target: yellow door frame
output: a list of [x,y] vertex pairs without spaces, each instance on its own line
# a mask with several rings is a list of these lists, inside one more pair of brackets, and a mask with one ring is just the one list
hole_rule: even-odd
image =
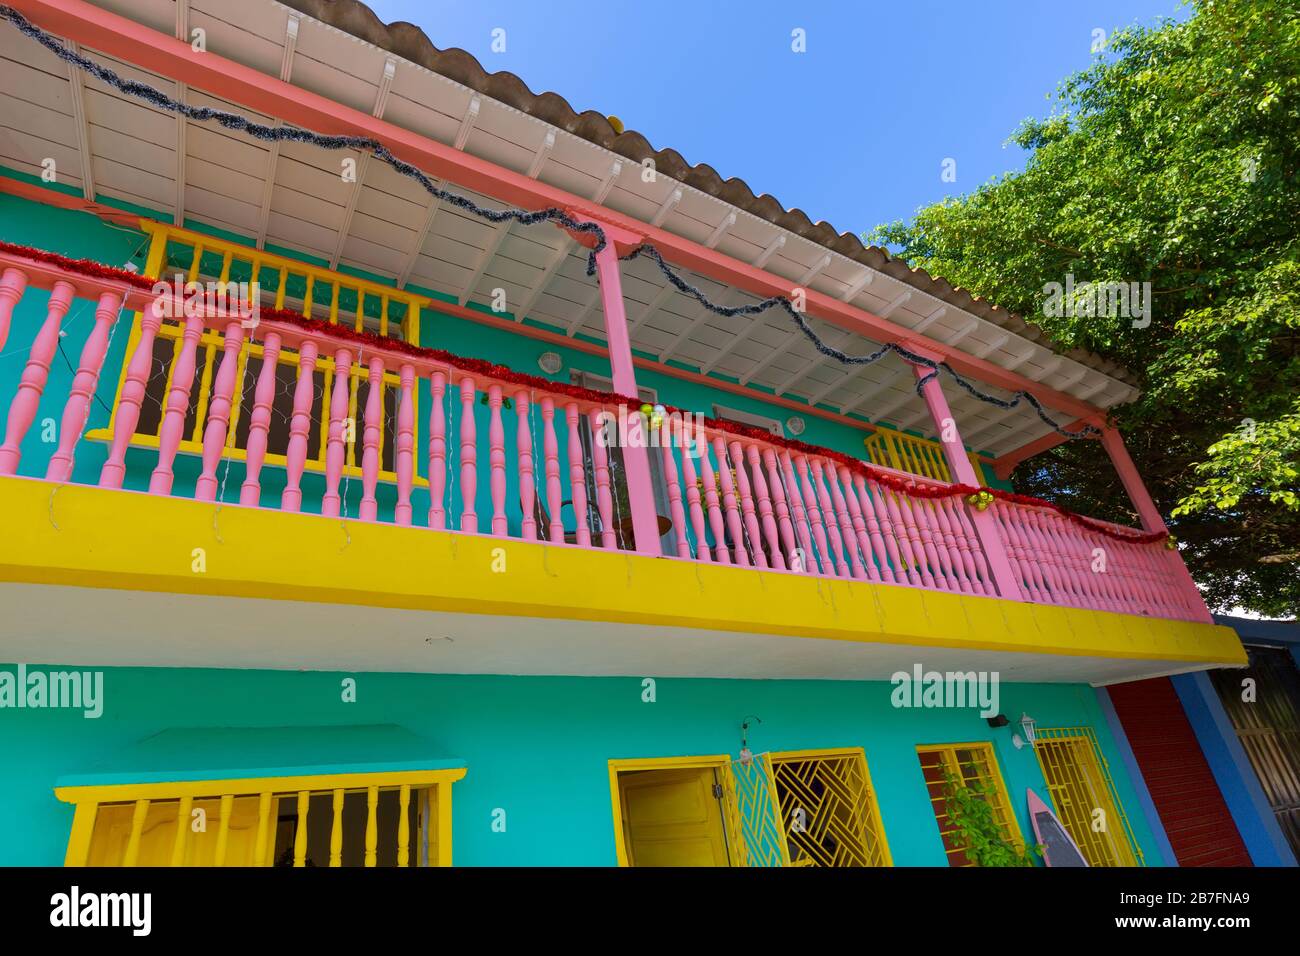
[[[720,807],[732,866],[743,866],[745,850],[737,816],[734,812],[735,790],[730,768],[732,758],[727,754],[719,755],[614,759],[608,761],[616,855],[619,867],[630,867],[626,847],[626,835],[623,825],[623,809],[618,779],[620,773],[650,770],[681,769],[712,769],[717,773],[723,790],[724,805]],[[730,800],[731,806],[725,804]]]

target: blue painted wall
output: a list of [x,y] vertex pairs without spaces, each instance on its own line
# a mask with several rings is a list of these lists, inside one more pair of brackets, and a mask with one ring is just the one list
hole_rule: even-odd
[[[739,723],[749,714],[762,719],[750,729],[749,743],[754,752],[864,746],[895,864],[945,866],[946,860],[915,751],[917,744],[991,741],[1023,833],[1032,834],[1025,812],[1025,788],[1049,798],[1033,751],[1011,746],[1012,728],[991,729],[975,710],[898,710],[891,707],[889,683],[659,679],[654,703],[643,703],[641,678],[549,678],[133,668],[105,670],[103,717],[86,720],[78,710],[7,710],[0,713],[0,754],[4,754],[6,787],[0,788],[0,864],[59,864],[65,849],[72,808],[55,800],[51,790],[58,776],[92,769],[114,750],[169,727],[291,726],[396,723],[432,741],[446,755],[465,759],[468,775],[454,787],[455,861],[461,865],[612,865],[615,861],[607,760],[739,752]],[[1092,688],[1082,685],[1017,684],[1001,686],[1001,711],[1014,718],[1027,711],[1042,727],[1092,725],[1115,775],[1121,799],[1148,860],[1161,859]],[[342,703],[341,680],[357,677],[357,702]],[[494,808],[507,810],[507,832],[493,833],[490,826]]]

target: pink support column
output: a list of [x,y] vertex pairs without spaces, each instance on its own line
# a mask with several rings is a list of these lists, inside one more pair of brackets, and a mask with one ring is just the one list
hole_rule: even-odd
[[[638,395],[620,277],[618,255],[613,238],[596,256],[597,271],[600,288],[614,391],[633,400]],[[624,477],[626,481],[636,550],[643,555],[661,556],[659,527],[647,449],[642,446],[623,448]],[[615,232],[609,227],[604,227],[608,236]]]
[[51,457],[45,478],[54,481],[67,481],[71,479],[76,446],[87,421],[107,349],[111,329],[118,317],[123,301],[121,293],[105,292],[99,298],[95,316],[95,325],[84,345],[60,426],[58,449]]
[[[922,394],[928,408],[955,483],[979,487],[980,483],[975,473],[937,376],[926,366],[914,365],[913,369],[918,381],[932,375],[921,388]],[[1006,599],[1019,601],[1023,598],[1007,552],[992,515],[985,511],[971,510],[970,515],[998,594]]]
[[[1127,450],[1119,431],[1104,425],[1101,430],[1101,441],[1111,460],[1129,497],[1138,513],[1144,530],[1149,532],[1168,531],[1159,510],[1150,496]],[[1181,601],[1198,620],[1211,623],[1213,619],[1200,592],[1180,556],[1175,552],[1170,552],[1167,563],[1180,585]]]
[[376,354],[370,360],[367,377],[368,389],[364,418],[362,465],[362,495],[359,505],[358,513],[361,520],[376,521],[378,511],[376,494],[380,464],[379,446],[381,437],[383,413],[383,389],[384,359]]
[[214,501],[218,490],[216,474],[228,436],[229,424],[244,331],[240,321],[233,321],[226,328],[221,361],[213,387],[213,393],[204,432],[201,473],[196,483],[196,499],[202,501]]
[[434,371],[431,377],[431,400],[429,450],[429,473],[430,495],[429,528],[441,530],[446,529],[446,515],[444,499],[446,483],[446,411],[444,405],[447,377],[444,371]]
[[114,432],[109,454],[101,472],[100,485],[106,488],[121,489],[125,474],[125,458],[130,442],[138,424],[141,407],[152,370],[154,345],[162,320],[154,302],[141,311],[141,331],[135,350],[130,359],[117,408],[113,417]]
[[477,435],[474,404],[477,385],[471,376],[465,376],[460,381],[461,412],[460,449],[462,508],[460,527],[462,531],[475,534],[478,530],[478,521],[476,509],[477,489]]
[[308,438],[311,422],[311,412],[314,396],[314,374],[318,351],[318,345],[312,341],[305,341],[300,345],[298,374],[294,393],[290,432],[286,454],[286,484],[282,494],[281,508],[285,511],[296,512],[300,510],[302,498],[301,481],[309,445]]
[[36,415],[47,380],[51,363],[59,341],[59,328],[75,294],[72,284],[60,281],[55,283],[49,298],[46,317],[34,341],[15,396],[11,402],[3,443],[0,447],[0,475],[11,476],[16,473],[20,458],[22,442]]
[[277,368],[282,336],[276,332],[268,332],[263,342],[262,364],[255,388],[254,403],[249,422],[249,430],[246,446],[246,466],[245,479],[241,486],[240,505],[256,508],[260,503],[261,492],[260,477],[267,448],[272,409],[277,387]]
[[321,507],[321,514],[328,517],[338,517],[341,511],[340,484],[346,456],[345,434],[349,409],[352,354],[350,350],[342,348],[335,351],[334,362],[335,373],[331,392],[326,457],[326,484]]
[[4,346],[8,337],[13,309],[22,296],[27,284],[27,275],[19,269],[10,267],[5,269],[0,278],[0,351]]
[[414,472],[415,430],[415,399],[414,395],[415,369],[409,362],[400,366],[395,461],[397,496],[394,515],[396,523],[400,526],[409,526],[412,522],[411,494]]

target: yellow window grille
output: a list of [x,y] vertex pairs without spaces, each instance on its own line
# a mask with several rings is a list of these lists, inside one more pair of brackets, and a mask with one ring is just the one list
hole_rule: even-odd
[[1033,746],[1057,813],[1065,827],[1091,866],[1103,867],[1146,865],[1118,796],[1114,782],[1093,730],[1089,727],[1037,728]]
[[[418,344],[421,307],[431,301],[425,297],[181,228],[145,220],[140,225],[152,237],[144,273],[169,283],[178,272],[184,282],[259,283],[260,304]],[[171,387],[172,370],[181,347],[184,320],[164,320],[154,342],[152,368],[132,445],[158,448],[164,403]],[[180,451],[200,455],[213,384],[223,347],[224,333],[212,327],[201,336]],[[240,352],[225,457],[244,460],[255,384],[263,364],[263,345],[246,340]],[[282,348],[277,359],[277,385],[265,463],[283,466],[298,365],[298,353]],[[310,438],[306,470],[324,472],[328,436],[330,397],[334,381],[334,359],[324,353],[316,360],[312,419],[318,424]],[[386,369],[381,379],[383,419],[380,435],[380,480],[395,481],[396,416],[400,378],[396,369]],[[363,415],[370,389],[367,371],[355,355],[350,376],[349,418],[356,424]],[[109,426],[87,433],[89,438],[111,442],[128,366],[124,360]],[[348,441],[344,475],[361,476],[357,441]],[[137,311],[125,355],[133,355],[141,333],[141,316]],[[415,423],[417,437],[420,424],[417,389]],[[359,425],[348,432],[359,437],[363,430]],[[416,485],[427,483],[417,475]]]
[[794,866],[845,867],[889,866],[891,860],[863,750],[856,750],[779,752],[770,754],[770,763],[781,828],[785,836],[789,861]]
[[65,863],[70,866],[318,866],[447,866],[451,864],[451,784],[466,772],[459,769],[74,787],[58,788],[55,795],[76,807]]
[[[872,463],[938,481],[949,482],[953,481],[950,469],[941,444],[937,442],[904,433],[881,428],[864,439],[864,445]],[[971,451],[968,455],[980,484],[985,485],[986,481],[979,456]]]
[[1018,846],[1023,846],[1023,839],[1014,813],[1011,809],[1005,786],[991,744],[985,743],[926,745],[916,748],[934,813],[950,866],[970,866],[975,865],[966,852],[956,831],[956,824],[947,817],[946,770],[967,786],[975,785],[983,789],[1006,839]]

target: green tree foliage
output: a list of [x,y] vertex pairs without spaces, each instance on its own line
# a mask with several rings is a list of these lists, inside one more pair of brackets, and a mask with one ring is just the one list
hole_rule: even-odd
[[[1035,321],[1062,346],[1092,348],[1142,377],[1142,396],[1114,414],[1132,454],[1211,606],[1224,609],[1239,605],[1272,616],[1300,612],[1300,223],[1300,7],[1291,0],[1195,0],[1190,19],[1117,32],[1092,67],[1063,81],[1048,118],[1026,120],[1011,139],[1030,152],[1025,172],[996,178],[970,194],[921,209],[913,221],[877,227],[870,240],[892,246],[905,259]],[[1098,517],[1134,521],[1106,454],[1092,441],[1073,441],[1022,464],[1013,477],[1018,487]],[[1129,319],[1046,315],[1047,283],[1064,283],[1068,273],[1078,282],[1151,282],[1151,323],[1143,329]]]

